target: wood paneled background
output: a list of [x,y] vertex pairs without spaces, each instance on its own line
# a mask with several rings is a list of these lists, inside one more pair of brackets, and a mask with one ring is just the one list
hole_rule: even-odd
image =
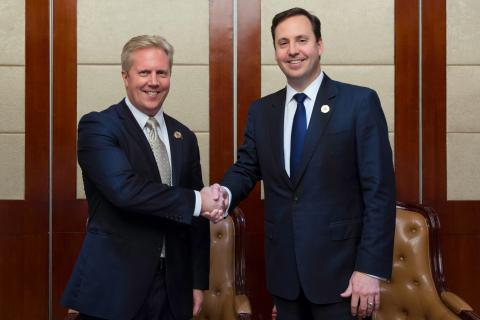
[[[49,0],[26,1],[26,78],[25,200],[0,200],[0,313],[2,319],[49,319],[49,288],[52,290],[52,319],[62,319],[65,311],[58,302],[83,238],[87,206],[85,200],[76,200],[76,123],[77,75],[76,0],[54,1],[53,20],[53,114],[50,115],[49,86],[50,59],[49,38]],[[422,0],[421,21],[418,1],[395,0],[395,159],[398,201],[417,202],[423,194],[423,202],[439,212],[442,225],[442,244],[447,283],[451,289],[469,302],[479,312],[480,298],[475,289],[480,286],[477,249],[480,245],[480,201],[448,201],[446,187],[446,0]],[[260,32],[260,0],[240,0],[237,8],[233,8],[233,1],[210,0],[210,182],[218,181],[234,159],[234,122],[233,9],[237,14],[237,108],[236,112],[238,144],[242,139],[248,106],[252,100],[260,97],[261,81]],[[260,188],[258,184],[251,195],[241,206],[246,215],[247,228],[246,257],[247,293],[251,300],[255,319],[270,319],[271,299],[265,288],[263,248],[263,202],[260,198]],[[52,140],[52,194],[48,194],[50,142]],[[49,278],[49,265],[53,275]],[[53,120],[50,133],[50,116]],[[50,221],[53,229],[49,235]],[[49,196],[53,204],[49,208]],[[49,240],[53,248],[49,252]]]
[[25,1],[25,167],[25,200],[0,200],[0,319],[35,319],[48,320],[49,297],[49,108],[49,1],[45,0]]

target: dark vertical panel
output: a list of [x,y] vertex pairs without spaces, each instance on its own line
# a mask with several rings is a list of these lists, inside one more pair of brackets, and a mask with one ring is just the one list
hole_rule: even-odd
[[[261,93],[261,0],[243,0],[238,2],[238,41],[237,52],[238,56],[237,91],[237,128],[238,144],[242,143],[244,130],[246,125],[248,108],[252,101],[259,98]],[[247,292],[252,305],[253,319],[270,319],[272,305],[270,296],[267,292],[266,287],[264,252],[263,247],[264,235],[263,227],[264,207],[263,202],[260,198],[260,183],[254,188],[249,197],[240,204],[245,214],[247,226],[246,231],[246,278]]]
[[55,1],[54,12],[54,41],[53,52],[54,56],[53,95],[53,169],[54,221],[55,230],[62,221],[58,217],[69,212],[64,212],[65,200],[74,200],[76,196],[76,100],[77,93],[76,88],[77,79],[76,50],[76,18],[76,0]]
[[209,14],[210,18],[210,58],[209,62],[210,92],[210,164],[210,179],[211,183],[219,181],[222,178],[224,173],[233,161],[233,94],[233,45],[232,41],[233,33],[232,1],[218,0],[210,0],[210,10]]
[[1,283],[0,296],[0,313],[2,319],[11,319],[20,320],[35,319],[44,320],[48,319],[48,233],[44,232],[32,234],[26,234],[6,235],[2,232],[0,239],[0,248],[2,255],[0,262],[0,279]]
[[71,0],[55,1],[54,12],[54,40],[53,53],[54,57],[53,76],[53,170],[53,226],[54,232],[60,232],[83,231],[86,217],[86,201],[76,199],[76,185],[77,165],[76,154],[77,100],[77,1]]
[[423,25],[422,29],[423,37],[422,65],[423,73],[422,93],[423,115],[423,168],[423,199],[425,203],[434,206],[437,202],[446,200],[446,5],[445,0],[423,0]]
[[0,283],[0,314],[2,319],[48,319],[48,179],[49,141],[49,0],[25,1],[25,200],[12,201],[0,200]]
[[442,225],[442,239],[443,254],[446,278],[448,287],[454,292],[466,300],[476,311],[480,310],[480,297],[477,292],[480,282],[478,275],[478,249],[480,245],[480,228],[479,224],[480,210],[480,201],[447,201],[447,192],[446,118],[447,114],[446,105],[447,101],[446,80],[446,0],[423,0],[423,39],[422,64],[423,76],[422,89],[423,99],[423,195],[424,203],[434,208],[439,214]]
[[39,201],[45,203],[48,199],[48,178],[49,150],[48,146],[49,138],[49,60],[49,29],[48,0],[26,1],[26,39],[25,102],[26,108],[25,121],[26,135],[25,143],[26,165],[25,178],[26,182],[25,189],[25,195],[27,200]]
[[395,133],[395,162],[397,193],[397,200],[407,202],[414,203],[419,202],[419,104],[419,32],[419,6],[418,1],[409,1],[395,0]]
[[64,308],[60,306],[59,302],[65,286],[69,278],[74,263],[80,250],[84,236],[84,232],[55,232],[52,246],[52,250],[54,254],[53,269],[53,320],[59,320],[64,319],[66,312]]
[[63,319],[67,311],[59,305],[59,300],[69,276],[82,241],[87,213],[86,201],[76,199],[76,143],[77,111],[76,107],[77,93],[77,0],[64,0],[55,2],[53,15],[54,25],[54,42],[53,53],[54,57],[53,76],[53,181],[53,245],[52,252],[53,260],[52,264],[53,274],[52,284],[53,290],[53,319]]
[[237,98],[237,127],[238,143],[241,144],[245,125],[246,125],[248,108],[251,102],[260,97],[261,85],[261,42],[260,35],[261,31],[260,0],[244,0],[238,2],[237,14],[238,26],[237,55],[238,53],[237,92],[238,90]]

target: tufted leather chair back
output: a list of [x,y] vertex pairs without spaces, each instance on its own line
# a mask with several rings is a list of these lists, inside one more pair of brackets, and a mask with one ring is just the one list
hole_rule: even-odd
[[211,242],[210,261],[210,271],[209,290],[204,293],[204,302],[201,314],[194,319],[201,320],[220,320],[249,319],[250,309],[250,305],[248,299],[244,294],[244,277],[243,236],[244,220],[243,215],[237,207],[232,214],[222,221],[216,224],[210,223]]
[[430,256],[432,248],[429,237],[431,227],[428,218],[421,213],[397,207],[396,225],[394,245],[393,270],[391,281],[382,283],[381,288],[381,309],[372,317],[377,320],[387,320],[402,319],[417,320],[433,319],[437,320],[460,319],[442,301],[437,289],[433,275]]

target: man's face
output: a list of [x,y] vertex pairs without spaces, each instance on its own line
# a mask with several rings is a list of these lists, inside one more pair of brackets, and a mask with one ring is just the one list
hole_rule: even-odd
[[320,73],[320,57],[323,51],[323,44],[321,40],[317,41],[313,32],[311,23],[304,15],[290,17],[278,24],[275,30],[275,57],[278,65],[287,78],[288,83],[297,90],[301,91],[307,87]]
[[128,71],[122,71],[122,76],[125,86],[127,95],[132,104],[142,112],[153,117],[161,108],[163,103],[169,92],[171,72],[169,63],[169,59],[166,53],[161,49],[154,47],[147,47],[136,51],[131,54],[132,65]]

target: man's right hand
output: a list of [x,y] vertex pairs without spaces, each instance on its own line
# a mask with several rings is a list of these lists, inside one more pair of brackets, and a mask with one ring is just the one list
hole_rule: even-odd
[[205,187],[200,191],[202,203],[201,211],[201,215],[206,218],[210,220],[214,223],[221,221],[224,217],[224,213],[227,207],[228,200],[219,184],[214,184],[209,187]]

